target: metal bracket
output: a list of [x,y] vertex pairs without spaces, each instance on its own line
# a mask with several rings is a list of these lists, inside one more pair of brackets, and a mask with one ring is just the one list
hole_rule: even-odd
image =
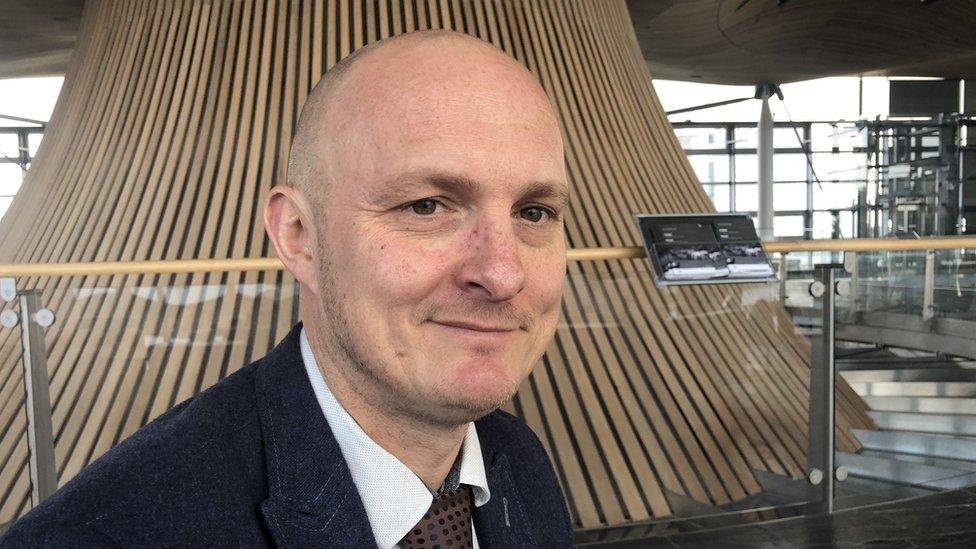
[[849,470],[844,466],[838,466],[835,470],[835,479],[840,482],[844,481],[848,478],[849,474]]
[[815,280],[809,284],[809,291],[810,295],[816,299],[821,298],[824,294],[826,290],[826,286],[821,280]]
[[6,328],[12,328],[18,325],[20,321],[19,315],[13,310],[5,310],[2,312],[0,312],[0,325]]
[[15,300],[17,295],[16,288],[16,279],[7,277],[0,278],[0,300],[9,302]]

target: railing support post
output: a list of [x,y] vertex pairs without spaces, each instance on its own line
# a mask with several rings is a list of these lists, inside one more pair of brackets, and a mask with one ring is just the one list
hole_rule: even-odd
[[835,299],[837,288],[835,273],[844,265],[832,264],[814,266],[814,281],[810,286],[810,294],[822,304],[822,334],[819,341],[813,341],[810,369],[807,463],[807,475],[813,489],[813,500],[822,513],[833,513],[833,504],[835,472],[834,460],[835,388]]
[[924,320],[931,320],[934,316],[934,296],[935,274],[935,266],[936,254],[935,250],[927,250],[925,263],[924,280],[923,308],[922,315]]
[[781,252],[779,255],[778,275],[779,279],[779,298],[781,306],[786,307],[787,305],[786,301],[788,296],[787,291],[787,274],[788,276],[787,260],[788,252]]
[[863,299],[861,295],[857,290],[859,281],[859,264],[857,252],[844,252],[844,268],[850,275],[850,285],[851,291],[850,310],[855,313],[861,310]]
[[24,377],[26,395],[25,404],[28,422],[29,465],[31,482],[31,498],[33,506],[36,506],[56,491],[58,486],[57,472],[55,466],[49,383],[47,365],[47,357],[42,327],[50,325],[53,320],[52,312],[39,308],[39,291],[35,290],[17,292],[20,308],[20,322],[22,341]]

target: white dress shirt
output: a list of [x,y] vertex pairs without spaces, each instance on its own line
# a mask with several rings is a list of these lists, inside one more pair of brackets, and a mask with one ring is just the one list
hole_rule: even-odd
[[[433,500],[433,495],[422,480],[399,460],[372,440],[340,404],[327,386],[316,363],[303,327],[300,336],[300,346],[305,368],[319,404],[347,463],[363,504],[379,549],[393,549],[427,512]],[[489,501],[490,497],[481,449],[474,423],[469,423],[461,448],[460,483],[471,486],[475,506],[480,507]],[[475,549],[479,547],[472,522],[473,545]]]

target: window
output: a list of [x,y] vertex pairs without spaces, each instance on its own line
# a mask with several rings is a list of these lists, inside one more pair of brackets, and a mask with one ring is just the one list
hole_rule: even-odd
[[717,211],[722,212],[726,212],[730,211],[730,184],[718,184],[716,185],[702,185],[706,193],[711,199]]
[[[859,186],[864,186],[872,169],[865,151],[869,131],[859,128],[855,122],[796,122],[788,124],[779,123],[774,127],[773,188],[773,206],[776,213],[774,231],[776,237],[801,238],[830,238],[837,231],[845,237],[853,237],[854,215],[849,210],[857,203]],[[706,193],[715,205],[717,211],[746,213],[756,216],[758,212],[758,131],[755,123],[736,122],[720,123],[679,122],[674,124],[676,134],[688,153],[689,160]],[[728,142],[724,139],[727,135],[733,138]]]
[[729,182],[729,157],[726,155],[691,155],[689,158],[692,166],[701,183],[705,184],[719,182]]
[[802,238],[804,235],[804,219],[802,215],[791,215],[787,216],[775,216],[773,220],[773,228],[774,236],[778,238]]

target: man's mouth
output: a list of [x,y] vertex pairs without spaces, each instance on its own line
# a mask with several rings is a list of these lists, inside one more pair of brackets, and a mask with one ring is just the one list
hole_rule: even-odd
[[512,332],[518,330],[519,326],[512,325],[492,324],[480,323],[464,321],[444,320],[432,320],[433,323],[450,328],[461,330],[465,330],[484,333],[503,333]]

